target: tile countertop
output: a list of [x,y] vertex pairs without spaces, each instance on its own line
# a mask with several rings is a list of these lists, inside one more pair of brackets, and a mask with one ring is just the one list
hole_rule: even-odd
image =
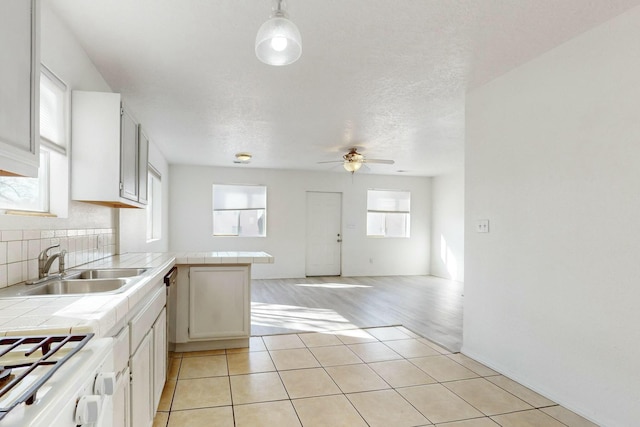
[[179,252],[174,254],[176,260],[176,264],[240,264],[273,263],[275,258],[266,252]]
[[148,268],[135,285],[123,292],[104,295],[95,294],[87,295],[0,297],[0,336],[17,335],[82,333],[93,332],[98,336],[104,336],[118,324],[129,320],[131,310],[151,292],[161,278],[176,264],[232,264],[273,263],[273,257],[265,252],[183,252],[179,253],[129,253],[106,258],[72,268],[76,269],[103,268]]

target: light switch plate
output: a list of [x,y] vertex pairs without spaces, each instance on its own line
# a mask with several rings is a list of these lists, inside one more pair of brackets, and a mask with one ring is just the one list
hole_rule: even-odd
[[488,219],[484,219],[482,220],[477,220],[476,229],[477,233],[489,233],[489,221]]

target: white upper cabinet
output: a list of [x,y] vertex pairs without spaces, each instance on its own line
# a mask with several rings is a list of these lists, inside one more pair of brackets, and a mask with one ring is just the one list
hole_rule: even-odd
[[120,193],[121,197],[137,202],[138,200],[138,189],[139,185],[138,174],[138,126],[132,115],[126,109],[122,108],[121,113],[121,130],[120,153],[120,175],[121,189]]
[[39,0],[0,0],[0,50],[4,59],[0,68],[0,175],[12,175],[37,176],[39,163],[39,78],[40,74],[39,43]]
[[[122,104],[121,95],[116,93],[73,91],[72,96],[72,199],[118,208],[143,207],[146,202],[146,192],[148,140],[139,144],[139,126],[134,118]],[[140,199],[141,179],[145,180],[145,197]],[[145,168],[139,166],[144,158]]]
[[148,165],[149,139],[141,126],[139,126],[138,147],[138,201],[143,204],[147,204],[148,200]]

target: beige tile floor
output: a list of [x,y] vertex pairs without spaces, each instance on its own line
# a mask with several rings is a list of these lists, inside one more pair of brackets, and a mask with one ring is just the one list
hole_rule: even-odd
[[252,337],[250,348],[171,354],[169,377],[154,422],[154,427],[232,427],[347,426],[395,427],[412,426],[483,427],[542,427],[546,426],[593,427],[594,424],[460,353],[452,353],[400,326],[339,331],[328,333],[306,333]]

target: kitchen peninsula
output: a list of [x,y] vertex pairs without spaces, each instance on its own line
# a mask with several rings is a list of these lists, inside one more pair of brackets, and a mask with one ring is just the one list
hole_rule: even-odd
[[192,351],[248,347],[250,334],[251,312],[251,264],[262,263],[273,263],[273,257],[265,252],[192,252],[176,254],[177,278],[177,288],[170,290],[169,301],[169,340],[174,351]]
[[[74,269],[137,268],[148,269],[134,285],[122,292],[47,296],[12,296],[10,291],[26,285],[16,285],[5,289],[0,295],[0,336],[11,334],[56,333],[74,333],[93,332],[98,337],[109,336],[129,320],[135,308],[155,289],[158,281],[176,265],[180,273],[177,289],[171,289],[169,297],[169,344],[174,344],[177,335],[185,342],[190,342],[195,346],[204,346],[207,341],[214,341],[215,346],[226,343],[240,345],[245,341],[206,340],[176,334],[178,325],[189,324],[189,288],[193,286],[189,281],[189,268],[204,268],[211,271],[218,270],[228,272],[230,268],[242,272],[244,282],[239,284],[244,288],[241,294],[244,299],[242,305],[244,319],[250,319],[250,266],[254,263],[273,263],[273,257],[265,252],[182,252],[178,253],[129,253],[110,257],[75,267]],[[234,288],[227,283],[223,290],[234,292]],[[245,339],[248,343],[249,328]],[[224,294],[215,298],[224,298]],[[228,310],[228,306],[221,309]]]
[[[77,377],[72,375],[57,387],[58,392],[40,396],[39,406],[29,406],[29,417],[40,417],[44,412],[40,409],[60,406],[60,401],[71,402],[60,415],[68,423],[79,410],[75,406],[76,399],[90,392],[99,369],[104,369],[111,395],[100,415],[107,425],[151,425],[166,381],[167,349],[173,347],[179,350],[240,347],[248,347],[250,332],[250,272],[252,263],[273,263],[273,257],[263,252],[195,252],[191,253],[127,253],[76,266],[61,277],[57,275],[48,281],[32,285],[21,283],[0,290],[0,335],[11,341],[18,338],[45,340],[75,340],[87,335],[95,347],[102,344],[101,361],[92,362],[92,370],[76,380],[81,383],[72,398],[62,394]],[[119,289],[108,291],[90,291],[91,286],[105,280],[120,284]],[[178,272],[177,286],[166,288],[163,279],[176,268]],[[86,284],[86,290],[70,291],[57,287],[49,288],[55,281],[61,285]],[[20,410],[11,414],[19,420],[8,425],[24,425]],[[81,357],[88,360],[93,350],[86,350]]]

